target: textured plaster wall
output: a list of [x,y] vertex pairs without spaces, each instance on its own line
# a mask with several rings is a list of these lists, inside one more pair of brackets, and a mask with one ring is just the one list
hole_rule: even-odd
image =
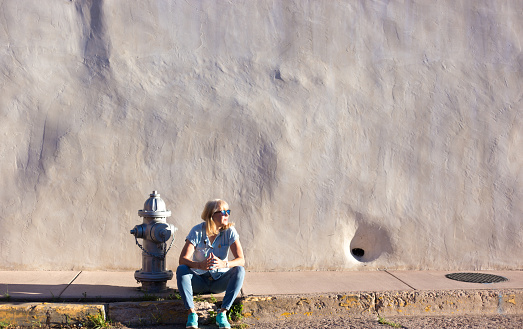
[[[141,255],[129,230],[142,221],[137,213],[152,190],[158,190],[173,215],[167,220],[179,228],[167,265],[174,270],[185,235],[198,222],[205,201],[218,197],[228,200],[245,250],[249,270],[364,269],[521,269],[523,265],[523,1],[338,1],[300,0],[294,1],[50,0],[6,0],[0,2],[0,177],[0,269],[139,269]],[[353,248],[364,249],[363,257],[350,254]]]

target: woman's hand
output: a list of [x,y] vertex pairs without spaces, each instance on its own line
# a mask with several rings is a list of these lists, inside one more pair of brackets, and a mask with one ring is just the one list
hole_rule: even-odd
[[219,258],[212,253],[211,252],[209,256],[206,260],[206,269],[209,270],[224,268],[226,267],[226,261],[224,261]]

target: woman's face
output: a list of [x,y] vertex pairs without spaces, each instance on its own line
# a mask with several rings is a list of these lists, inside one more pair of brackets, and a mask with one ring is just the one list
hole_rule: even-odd
[[229,214],[228,215],[229,210],[228,205],[224,204],[225,205],[222,205],[213,213],[212,218],[216,226],[220,229],[224,227],[228,224]]

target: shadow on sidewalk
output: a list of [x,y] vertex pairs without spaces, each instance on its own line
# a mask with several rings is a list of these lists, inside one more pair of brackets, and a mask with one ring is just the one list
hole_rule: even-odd
[[10,284],[0,283],[0,302],[60,302],[64,301],[75,302],[99,302],[122,301],[145,301],[168,300],[174,300],[179,298],[175,289],[168,288],[165,292],[157,293],[149,293],[141,291],[139,286],[135,287],[108,285],[67,284],[58,284],[54,285],[46,284]]

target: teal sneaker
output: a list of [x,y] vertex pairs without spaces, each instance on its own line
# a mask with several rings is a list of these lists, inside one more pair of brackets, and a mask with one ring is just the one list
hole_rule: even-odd
[[221,329],[231,328],[231,326],[228,321],[227,319],[226,312],[221,312],[217,314],[216,318],[216,322],[217,326]]
[[198,317],[196,313],[192,313],[188,316],[187,325],[186,323],[186,328],[189,328],[198,329]]

